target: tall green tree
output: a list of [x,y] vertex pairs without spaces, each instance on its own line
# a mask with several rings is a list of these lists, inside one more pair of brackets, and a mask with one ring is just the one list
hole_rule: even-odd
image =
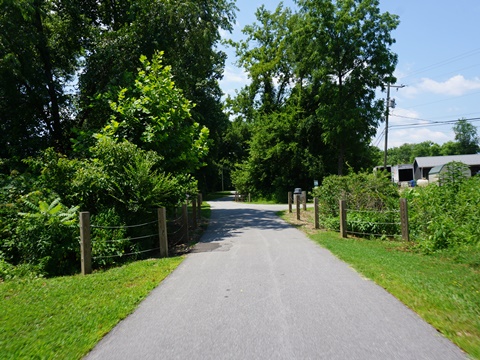
[[100,0],[95,14],[97,27],[88,48],[84,71],[80,77],[80,98],[81,112],[79,118],[79,125],[83,131],[96,131],[102,127],[111,114],[111,109],[106,98],[102,94],[117,91],[128,86],[134,79],[138,63],[138,58],[143,55],[150,59],[156,51],[164,51],[163,62],[170,66],[176,85],[182,90],[185,97],[196,106],[190,110],[193,120],[210,130],[210,155],[207,161],[208,167],[197,170],[196,176],[204,183],[214,184],[213,180],[218,177],[215,164],[222,152],[222,135],[228,126],[228,118],[223,111],[221,101],[222,94],[218,82],[222,78],[226,54],[216,46],[221,42],[220,30],[231,31],[235,15],[234,1],[228,0],[183,1],[143,0],[132,0],[120,1]]
[[[382,118],[384,106],[383,101],[375,99],[375,90],[395,81],[393,74],[398,57],[389,49],[394,42],[391,33],[399,23],[397,16],[380,12],[378,0],[298,0],[297,4],[299,9],[296,14],[280,5],[272,13],[262,7],[257,10],[257,22],[245,28],[246,40],[235,44],[239,61],[252,80],[231,103],[230,109],[236,112],[237,116],[252,125],[252,139],[250,143],[249,156],[237,174],[245,180],[247,171],[270,183],[269,187],[254,181],[256,176],[250,176],[250,184],[263,192],[276,191],[271,187],[287,188],[294,184],[313,184],[313,180],[331,173],[344,174],[346,166],[355,170],[372,167],[378,154],[369,145]],[[261,167],[260,154],[269,154],[272,147],[278,150],[279,146],[274,145],[275,140],[282,145],[285,134],[281,134],[277,129],[289,130],[289,146],[284,148],[285,157],[270,157],[264,168]],[[296,159],[288,179],[275,171],[274,160],[288,169],[289,159]],[[293,119],[287,129],[278,123]],[[295,148],[295,155],[290,151]]]
[[0,157],[20,158],[35,154],[41,149],[51,145],[62,151],[68,146],[68,131],[72,124],[73,113],[72,98],[66,86],[71,82],[79,66],[83,39],[87,37],[89,27],[80,9],[80,2],[73,0],[1,0],[0,5],[1,9],[0,16],[0,138],[1,142]]
[[378,0],[298,0],[300,18],[298,22],[299,42],[297,46],[302,57],[306,58],[301,67],[302,74],[310,74],[308,78],[308,90],[317,100],[316,115],[323,129],[322,140],[336,150],[338,174],[343,174],[345,164],[351,155],[368,146],[381,120],[384,107],[383,100],[375,100],[375,88],[385,88],[385,84],[394,82],[393,72],[397,62],[397,56],[389,49],[394,42],[391,33],[399,24],[398,17],[389,13],[381,13]]
[[177,88],[172,78],[171,67],[162,65],[162,53],[156,53],[151,61],[144,56],[140,58],[141,66],[133,86],[119,91],[118,98],[109,104],[114,112],[109,123],[97,137],[108,136],[113,138],[127,140],[145,150],[154,150],[162,159],[162,170],[174,174],[186,174],[191,173],[200,167],[208,151],[208,129],[201,126],[193,120],[190,112],[193,105],[184,96],[182,91]]
[[475,154],[480,151],[480,139],[477,133],[477,128],[465,119],[459,119],[453,128],[455,135],[455,139],[458,143],[459,153],[462,154]]
[[281,109],[287,100],[291,89],[290,85],[293,77],[292,49],[289,44],[292,40],[290,31],[292,19],[292,13],[290,9],[284,9],[281,3],[274,12],[270,12],[263,6],[257,9],[256,14],[258,22],[247,26],[243,29],[246,39],[234,44],[238,58],[238,65],[242,66],[248,73],[252,82],[241,91],[247,97],[252,108],[261,112],[268,113]]

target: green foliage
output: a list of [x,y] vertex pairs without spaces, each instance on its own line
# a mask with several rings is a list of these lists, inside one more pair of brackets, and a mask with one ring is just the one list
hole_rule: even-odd
[[439,174],[439,185],[443,186],[447,186],[452,188],[454,192],[457,192],[462,182],[469,178],[471,174],[470,168],[465,164],[461,162],[457,162],[453,161],[444,165],[445,171]]
[[126,229],[122,227],[126,225],[117,213],[114,208],[109,208],[91,216],[90,221],[93,226],[91,230],[92,251],[93,265],[95,268],[99,266],[101,267],[110,266],[119,263],[122,259],[115,256],[120,256],[126,253],[129,253],[134,250],[132,245],[127,235]]
[[339,217],[339,200],[346,200],[348,209],[360,211],[387,211],[398,208],[399,195],[396,187],[384,174],[380,173],[368,174],[370,173],[359,173],[346,176],[331,175],[325,178],[322,184],[314,190],[313,195],[319,197],[319,206],[321,214],[328,217]]
[[88,33],[88,23],[82,15],[81,3],[77,1],[14,1],[8,0],[1,3],[2,12],[0,18],[0,143],[6,145],[0,148],[0,157],[10,158],[13,163],[18,166],[22,158],[38,154],[39,151],[51,146],[61,149],[68,147],[68,129],[72,126],[73,110],[72,102],[73,98],[66,90],[66,86],[73,78],[78,69],[82,50],[82,41]]
[[302,65],[302,73],[309,81],[305,92],[314,99],[315,109],[313,113],[320,123],[323,142],[334,150],[338,164],[336,172],[342,176],[345,163],[349,161],[349,154],[364,148],[375,134],[378,124],[381,120],[384,107],[382,101],[376,100],[375,89],[379,87],[383,89],[386,83],[394,81],[393,75],[398,56],[389,49],[395,41],[390,34],[399,24],[398,16],[380,12],[379,0],[350,0],[346,1],[316,0],[302,0],[298,2],[300,9],[295,30],[297,49]]
[[314,184],[310,179],[322,176],[322,162],[298,145],[299,135],[296,129],[297,119],[293,113],[281,112],[274,112],[260,117],[252,127],[253,138],[250,142],[249,157],[232,172],[232,182],[238,191],[282,202],[286,202],[287,193],[297,187],[308,188]]
[[388,178],[381,173],[376,174],[361,173],[345,176],[332,175],[325,178],[321,186],[314,189],[313,193],[319,200],[319,216],[320,224],[324,229],[339,231],[339,200],[346,200],[347,210],[347,226],[350,231],[360,234],[370,234],[387,236],[399,234],[399,216],[398,212],[399,202],[399,197],[396,186],[391,183]]
[[459,119],[453,128],[455,135],[455,140],[457,141],[459,150],[459,154],[475,154],[480,151],[480,145],[479,147],[480,139],[477,133],[477,128],[465,119]]
[[191,119],[190,110],[192,106],[172,80],[171,67],[162,65],[163,53],[156,53],[150,63],[144,55],[140,59],[142,66],[132,88],[123,88],[118,95],[118,99],[110,104],[114,113],[110,122],[97,137],[107,136],[120,139],[125,139],[139,146],[143,149],[155,151],[163,160],[163,169],[168,172],[180,174],[193,171],[199,167],[208,150],[207,141],[209,131],[206,127],[202,127]]
[[22,199],[28,211],[19,214],[15,235],[15,244],[19,254],[19,262],[38,266],[43,273],[50,275],[61,275],[75,272],[77,267],[78,255],[78,207],[67,208],[60,203],[60,198],[55,198],[52,202],[37,199],[42,195],[38,193],[30,193]]
[[456,181],[452,184],[441,186],[432,184],[424,188],[417,187],[409,190],[404,195],[409,201],[409,223],[412,240],[426,253],[448,248],[460,249],[466,246],[480,246],[480,231],[478,225],[480,218],[480,177],[475,176],[460,182]]
[[383,114],[384,104],[376,99],[375,90],[394,80],[393,73],[397,58],[390,48],[394,41],[390,34],[398,26],[398,16],[380,12],[378,0],[358,1],[304,0],[296,2],[299,10],[295,13],[281,4],[272,13],[261,7],[256,11],[257,22],[244,28],[246,40],[234,43],[239,61],[253,81],[240,91],[235,98],[227,101],[228,108],[239,124],[248,124],[252,140],[243,143],[249,145],[248,157],[239,161],[239,167],[232,175],[232,181],[238,188],[266,198],[273,198],[279,201],[285,201],[286,193],[296,187],[311,189],[314,180],[320,180],[325,176],[333,173],[344,174],[347,168],[356,171],[369,168],[378,156],[369,145]]
[[[104,226],[119,226],[123,224],[133,224],[144,223],[146,216],[150,216],[154,209],[164,206],[170,206],[184,200],[188,194],[192,195],[197,192],[197,182],[188,175],[171,176],[162,170],[163,159],[153,151],[146,151],[127,141],[116,141],[109,137],[105,136],[98,139],[95,146],[90,149],[92,159],[69,159],[49,148],[41,156],[27,160],[32,175],[14,175],[3,177],[0,195],[2,202],[0,206],[0,258],[12,264],[21,264],[28,263],[37,267],[41,273],[50,276],[71,273],[79,269],[79,254],[77,216],[78,208],[91,212],[94,219]],[[154,248],[152,239],[133,244],[126,241],[110,242],[116,240],[148,234],[122,230],[112,231],[98,229],[93,231],[98,238],[98,243],[92,248],[97,257],[102,257],[132,252],[133,247]],[[106,266],[118,262],[108,257],[95,263],[100,266]],[[145,229],[149,235],[157,230]],[[60,199],[65,199],[66,207],[60,203]]]
[[347,213],[347,229],[358,236],[377,236],[387,238],[391,238],[400,235],[400,218],[398,210],[382,211],[364,211],[358,212],[354,210],[349,210]]

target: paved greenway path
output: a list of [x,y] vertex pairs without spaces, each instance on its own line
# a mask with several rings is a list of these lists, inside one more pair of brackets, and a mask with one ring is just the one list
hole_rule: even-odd
[[87,359],[246,359],[339,359],[343,360],[358,359],[373,360],[404,359],[467,359],[461,351],[388,293],[370,281],[364,279],[345,264],[311,241],[304,235],[275,216],[275,210],[284,210],[286,206],[250,205],[223,199],[211,202],[212,214],[210,226],[197,247],[174,272],[157,287],[135,312],[109,333],[87,357]]

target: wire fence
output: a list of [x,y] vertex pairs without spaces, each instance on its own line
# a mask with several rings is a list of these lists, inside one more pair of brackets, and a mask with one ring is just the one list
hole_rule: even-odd
[[86,212],[80,213],[80,239],[82,274],[92,273],[92,261],[95,266],[103,266],[112,265],[127,258],[137,259],[147,256],[168,256],[169,250],[175,253],[178,246],[188,247],[191,241],[190,236],[196,229],[198,223],[197,218],[201,218],[201,194],[196,198],[192,199],[190,210],[186,203],[181,206],[181,215],[178,217],[178,208],[171,210],[167,219],[167,212],[165,208],[157,209],[157,220],[131,225],[106,225],[90,224],[90,213]]
[[401,236],[401,223],[400,210],[360,210],[346,209],[346,220],[347,226],[346,233],[357,236],[379,237],[400,238]]
[[[314,197],[314,217],[313,222],[316,229],[320,228],[320,223],[327,224],[326,228],[331,229],[334,224],[333,229],[340,230],[342,237],[346,237],[350,234],[351,235],[362,237],[384,237],[409,241],[408,203],[406,199],[400,199],[399,209],[384,210],[370,209],[365,209],[359,210],[347,208],[346,201],[342,200],[339,203],[339,210],[340,218],[330,217],[323,217],[320,222],[319,199]],[[288,194],[289,206],[289,212],[292,213],[292,198],[291,193]],[[300,210],[297,205],[297,220],[300,220]]]

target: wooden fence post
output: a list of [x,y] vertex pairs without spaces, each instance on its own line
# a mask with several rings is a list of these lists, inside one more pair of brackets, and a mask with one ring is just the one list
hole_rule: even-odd
[[80,225],[81,252],[81,271],[82,275],[92,274],[92,255],[90,231],[90,212],[80,212],[80,219],[79,217]]
[[298,194],[295,195],[296,210],[297,216],[297,220],[300,220],[300,195]]
[[347,216],[346,201],[344,200],[340,200],[340,230],[342,238],[347,238]]
[[163,257],[168,257],[168,240],[167,229],[166,214],[166,210],[163,206],[162,208],[158,208],[157,212],[158,220],[159,242],[160,248],[160,257],[165,258]]
[[289,213],[292,213],[292,192],[288,192],[288,205]]
[[248,202],[251,203],[251,195],[249,192],[248,197]]
[[202,204],[203,200],[202,195],[200,192],[197,197],[198,201],[198,218],[201,223],[202,216],[201,207],[202,209]]
[[407,199],[401,197],[400,202],[400,212],[401,222],[402,236],[402,240],[407,241],[409,241],[409,229],[408,208],[408,204]]
[[306,191],[302,191],[302,196],[303,210],[306,211],[307,209],[307,205],[306,207],[307,201],[307,193]]
[[192,213],[193,229],[196,230],[197,226],[197,201],[194,197],[192,200]]
[[188,244],[189,240],[189,232],[188,213],[187,204],[183,204],[182,207],[182,215],[184,230],[184,234],[186,243]]
[[319,208],[318,197],[314,197],[314,225],[315,229],[319,229]]

